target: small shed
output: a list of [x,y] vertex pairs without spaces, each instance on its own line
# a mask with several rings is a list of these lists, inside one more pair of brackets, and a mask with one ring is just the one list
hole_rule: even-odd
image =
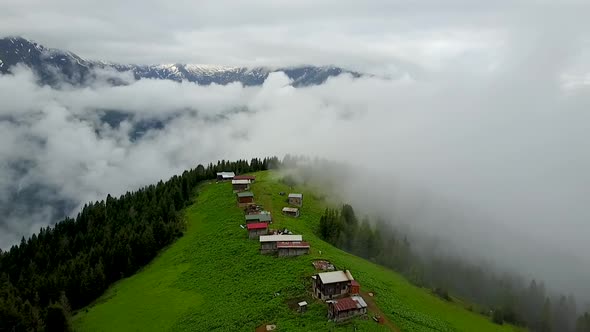
[[278,242],[302,242],[302,235],[260,235],[259,239],[261,246],[260,250],[262,254],[277,252],[277,246]]
[[253,204],[254,202],[254,195],[252,192],[246,191],[245,192],[241,192],[237,193],[238,202],[240,205]]
[[233,172],[218,172],[217,175],[217,180],[220,181],[224,181],[231,180],[235,177],[235,173]]
[[300,193],[290,193],[288,196],[288,203],[291,205],[299,206],[301,207],[302,205],[303,195]]
[[285,215],[295,217],[299,217],[299,209],[297,208],[285,207],[282,209],[282,213]]
[[246,227],[248,231],[249,239],[258,239],[260,235],[267,235],[268,233],[268,223],[251,223],[246,225]]
[[357,316],[361,316],[366,315],[367,311],[367,304],[361,296],[357,295],[353,295],[353,296],[331,301],[328,302],[329,309],[328,310],[328,318],[336,322],[344,321]]
[[270,213],[258,213],[254,214],[251,214],[245,215],[245,219],[247,224],[252,223],[259,223],[264,222],[268,223],[272,222],[272,217]]
[[255,176],[249,175],[237,175],[232,179],[237,180],[248,180],[252,183],[255,182]]
[[349,294],[351,289],[351,283],[354,279],[350,272],[348,270],[344,271],[336,271],[320,273],[316,275],[312,276],[314,296],[322,300],[329,300],[345,296]]
[[235,177],[232,181],[232,187],[235,193],[236,192],[248,190],[250,189],[250,180],[245,180],[247,179],[241,180],[236,180]]
[[305,301],[303,301],[298,303],[298,311],[302,313],[306,312],[307,310],[308,303]]
[[294,242],[278,242],[277,245],[278,257],[298,256],[306,254],[309,254],[310,250],[310,245],[306,242],[292,241]]

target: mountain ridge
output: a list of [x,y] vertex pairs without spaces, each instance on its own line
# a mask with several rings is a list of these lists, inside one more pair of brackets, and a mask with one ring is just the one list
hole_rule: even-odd
[[117,72],[131,72],[136,79],[165,79],[179,82],[187,81],[203,85],[215,84],[224,85],[239,82],[246,86],[254,86],[261,85],[272,72],[282,72],[290,78],[293,86],[298,87],[317,85],[323,84],[328,78],[346,74],[356,78],[360,77],[364,74],[334,66],[317,66],[307,65],[276,67],[264,66],[250,67],[197,64],[123,64],[85,59],[70,51],[50,48],[36,42],[20,37],[6,37],[0,39],[0,74],[8,74],[13,66],[20,64],[29,67],[38,75],[40,83],[55,86],[63,82],[74,85],[85,85],[95,77],[94,69],[111,69]]

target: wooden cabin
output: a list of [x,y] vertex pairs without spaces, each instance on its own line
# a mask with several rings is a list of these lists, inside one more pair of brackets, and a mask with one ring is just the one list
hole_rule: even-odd
[[250,189],[250,180],[236,180],[235,177],[232,181],[232,188],[234,192],[236,192],[245,191]]
[[361,296],[357,295],[353,295],[353,296],[340,299],[327,301],[328,303],[328,318],[333,321],[338,322],[344,321],[358,316],[363,316],[367,314],[367,304]]
[[232,179],[237,180],[250,180],[250,183],[254,183],[256,178],[255,176],[249,175],[237,175]]
[[217,180],[220,181],[226,181],[231,180],[235,177],[235,173],[233,172],[218,172],[217,175]]
[[248,232],[249,239],[258,239],[260,235],[267,235],[268,233],[268,223],[251,223],[246,225]]
[[310,250],[310,245],[306,242],[292,241],[294,242],[278,242],[277,245],[278,257],[298,256],[308,254],[309,254]]
[[282,209],[282,213],[285,215],[293,217],[299,217],[299,209],[297,208],[285,207]]
[[303,195],[299,193],[290,193],[288,196],[288,203],[291,205],[293,205],[301,207],[302,205]]
[[251,214],[245,215],[245,219],[247,224],[254,223],[263,223],[261,222],[271,223],[272,221],[272,217],[270,213],[259,213],[255,214]]
[[329,300],[345,296],[349,294],[351,290],[351,283],[354,279],[350,272],[348,270],[344,271],[336,271],[320,273],[316,275],[312,276],[313,282],[313,292],[315,297],[324,300]]
[[277,244],[280,242],[302,242],[302,235],[260,235],[259,240],[261,245],[260,252],[264,254],[277,252]]
[[252,192],[246,191],[245,192],[241,192],[237,193],[238,204],[241,206],[244,206],[250,204],[254,204],[254,195]]

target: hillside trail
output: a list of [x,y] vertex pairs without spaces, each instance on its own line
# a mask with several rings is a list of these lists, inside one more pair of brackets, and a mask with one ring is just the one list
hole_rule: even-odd
[[[370,314],[371,313],[378,315],[382,318],[382,325],[386,326],[389,330],[397,332],[401,332],[400,331],[387,317],[374,302],[374,298],[371,296],[366,292],[361,291],[361,294],[363,298],[367,304]],[[372,317],[368,318],[372,320]]]

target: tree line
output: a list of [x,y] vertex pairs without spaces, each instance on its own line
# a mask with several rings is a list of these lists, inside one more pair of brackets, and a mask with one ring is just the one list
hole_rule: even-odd
[[215,179],[217,172],[232,171],[239,174],[277,168],[281,162],[275,157],[261,159],[255,158],[250,161],[240,160],[234,162],[222,161],[205,166],[200,165],[166,181],[144,187],[134,192],[129,192],[117,198],[109,195],[104,200],[86,204],[74,219],[68,217],[52,226],[43,228],[27,239],[23,237],[19,245],[15,245],[5,252],[0,251],[0,331],[61,331],[70,329],[68,319],[72,312],[89,304],[103,293],[109,285],[122,278],[130,276],[153,259],[158,252],[183,234],[185,224],[181,211],[193,202],[196,187],[201,181]]
[[453,296],[464,298],[475,304],[466,308],[490,317],[492,321],[498,324],[508,323],[528,327],[531,331],[550,332],[590,332],[590,315],[587,311],[578,317],[579,308],[573,295],[561,295],[549,294],[543,283],[535,280],[526,281],[519,276],[505,273],[501,274],[496,273],[493,268],[484,264],[475,264],[464,261],[459,258],[437,255],[433,253],[426,255],[413,250],[409,239],[384,220],[358,219],[351,205],[345,204],[339,209],[326,209],[320,220],[318,232],[322,239],[346,251],[397,271],[404,275],[407,279],[417,286],[430,288],[434,294],[448,301],[453,301]]

